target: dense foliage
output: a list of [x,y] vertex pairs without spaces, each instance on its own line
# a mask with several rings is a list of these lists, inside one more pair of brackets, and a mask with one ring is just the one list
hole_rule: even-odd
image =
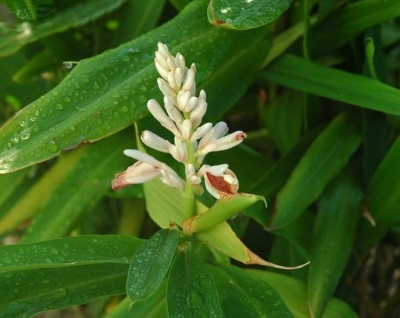
[[[0,2],[0,254],[0,317],[32,317],[41,312],[79,305],[76,316],[117,318],[134,317],[394,317],[400,314],[399,274],[400,212],[400,121],[399,60],[400,52],[400,2],[396,0],[316,0],[312,1],[268,0],[114,0],[59,1],[55,0],[7,0]],[[148,99],[162,100],[153,59],[159,42],[165,43],[172,54],[182,53],[188,66],[195,62],[197,90],[206,91],[208,107],[204,122],[226,121],[231,131],[244,130],[248,137],[234,149],[209,154],[204,161],[211,166],[227,162],[241,184],[238,192],[255,195],[215,199],[210,195],[196,195],[197,230],[187,228],[183,193],[156,180],[114,191],[110,188],[114,176],[134,163],[122,153],[126,149],[142,148],[139,131],[148,129],[167,139],[172,138],[150,115],[146,106]],[[177,170],[183,178],[185,172],[170,156],[145,148],[148,152]],[[262,259],[285,266],[295,266],[311,261],[308,266],[288,272],[249,264],[270,265]]]

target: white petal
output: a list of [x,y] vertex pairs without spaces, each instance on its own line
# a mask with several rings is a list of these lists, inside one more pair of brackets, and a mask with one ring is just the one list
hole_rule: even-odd
[[176,70],[174,75],[175,79],[175,80],[177,87],[181,87],[184,75],[184,73],[182,69],[183,68],[178,67]]
[[175,62],[179,68],[180,67],[182,70],[186,70],[186,68],[185,59],[183,55],[179,53],[178,52],[175,58]]
[[193,126],[196,127],[201,123],[203,117],[207,110],[207,102],[201,99],[199,99],[195,108],[191,111],[190,116],[191,121],[193,122]]
[[136,149],[127,149],[122,152],[125,154],[125,155],[137,160],[140,161],[147,163],[155,167],[159,167],[162,163],[153,157],[147,154]]

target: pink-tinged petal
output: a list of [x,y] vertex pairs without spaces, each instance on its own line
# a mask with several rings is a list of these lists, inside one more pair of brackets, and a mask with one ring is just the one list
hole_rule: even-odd
[[143,183],[151,180],[158,176],[161,173],[159,168],[155,167],[154,166],[144,162],[138,161],[133,165],[127,168],[127,170],[121,173],[117,174],[112,182],[112,188],[115,190],[119,190],[124,187],[130,185]]

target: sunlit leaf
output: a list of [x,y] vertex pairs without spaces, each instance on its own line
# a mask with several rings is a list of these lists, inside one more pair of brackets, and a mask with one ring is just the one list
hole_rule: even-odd
[[211,0],[207,12],[210,23],[228,28],[243,30],[255,28],[265,25],[274,21],[288,9],[292,1],[293,0],[258,0],[254,1],[250,0]]

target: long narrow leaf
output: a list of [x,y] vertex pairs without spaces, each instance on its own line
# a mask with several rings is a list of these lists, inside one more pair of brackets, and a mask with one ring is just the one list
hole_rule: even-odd
[[287,54],[272,63],[268,70],[262,73],[261,77],[282,85],[308,93],[339,101],[361,107],[396,115],[400,115],[400,90],[373,79],[343,71],[330,68],[302,58]]
[[278,194],[276,205],[276,213],[271,224],[271,228],[279,228],[287,225],[301,215],[310,204],[320,195],[327,184],[343,167],[357,148],[361,140],[359,130],[356,119],[347,113],[342,113],[336,117],[324,131],[319,135],[298,164],[288,181]]

